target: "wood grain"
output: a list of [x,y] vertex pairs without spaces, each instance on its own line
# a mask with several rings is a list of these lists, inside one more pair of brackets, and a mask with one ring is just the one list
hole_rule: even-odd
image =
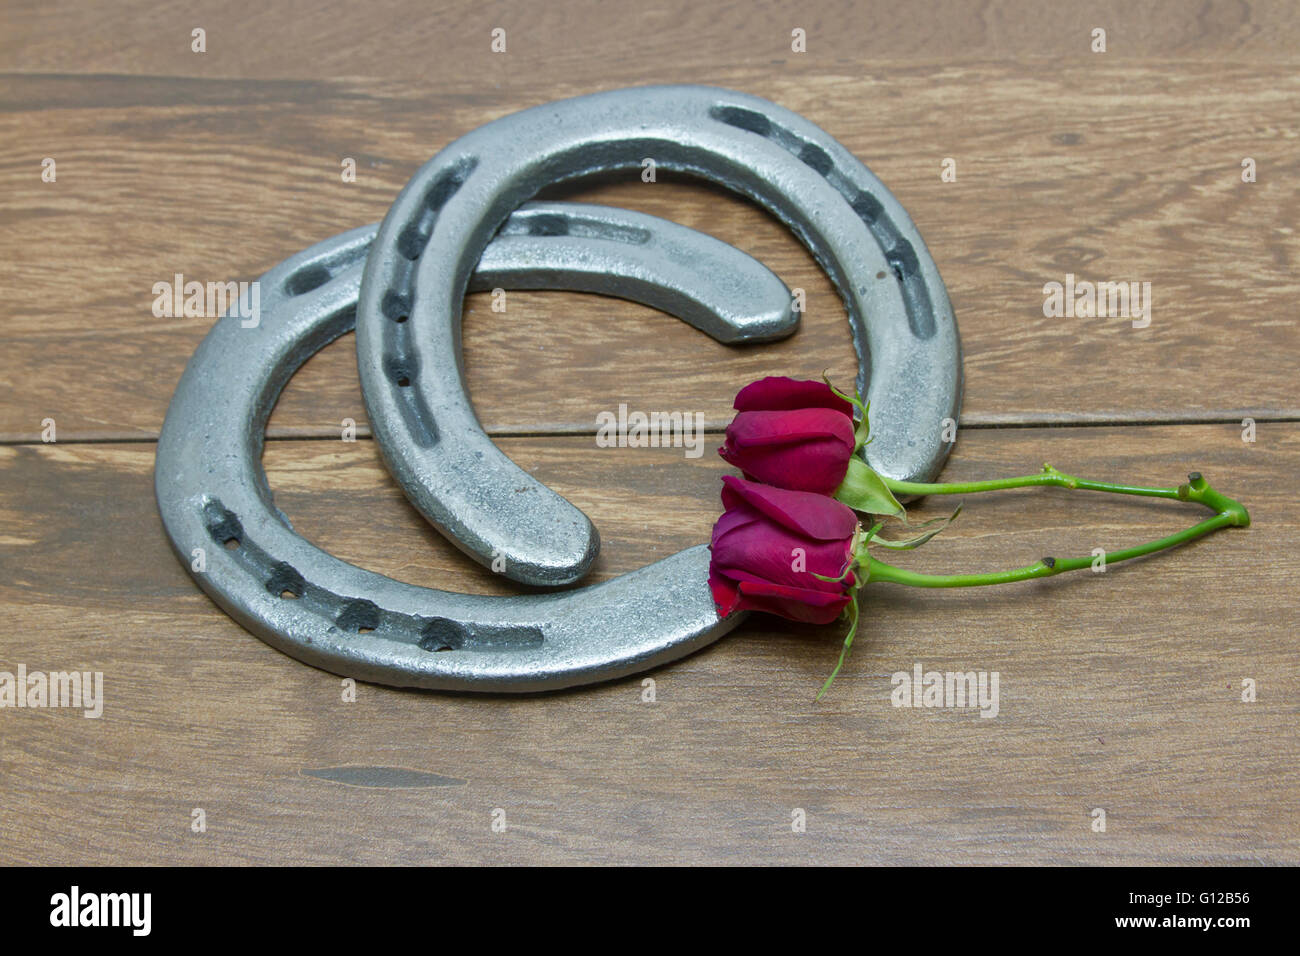
[[[713,647],[654,673],[657,702],[643,704],[641,678],[532,699],[437,695],[361,685],[356,703],[343,704],[339,678],[302,666],[243,633],[195,588],[166,546],[151,499],[152,444],[16,446],[0,450],[0,513],[7,536],[0,571],[0,599],[10,614],[3,664],[104,671],[107,703],[99,721],[66,711],[0,710],[0,761],[7,797],[0,805],[0,859],[15,862],[934,862],[1300,863],[1296,714],[1300,669],[1294,651],[1300,515],[1290,490],[1300,461],[1300,425],[1264,425],[1252,446],[1228,425],[970,431],[959,443],[947,475],[954,479],[1018,472],[1046,457],[1080,474],[1173,483],[1194,466],[1249,504],[1256,524],[1141,563],[998,591],[921,593],[881,585],[870,594],[867,623],[849,667],[820,705],[811,698],[833,662],[838,632],[756,618]],[[277,501],[306,537],[348,559],[419,584],[495,593],[503,584],[456,556],[404,502],[368,442],[272,441],[265,457]],[[579,436],[503,440],[511,457],[589,511],[605,538],[597,579],[706,538],[724,465],[711,452],[692,462],[673,450],[603,450]],[[932,569],[995,568],[1144,539],[1195,521],[1199,508],[1046,491],[973,499],[955,526],[904,564]],[[993,720],[970,711],[897,709],[890,705],[891,673],[925,668],[999,671],[1002,709]],[[1258,702],[1240,702],[1242,678],[1258,680]],[[193,807],[207,811],[207,833],[189,831]],[[1107,833],[1091,832],[1093,808],[1107,809]],[[790,832],[794,808],[808,812],[807,833]],[[491,831],[493,809],[506,810],[507,832]]]
[[[376,0],[363,5],[335,0],[269,6],[256,0],[128,0],[90,10],[72,0],[31,0],[5,5],[0,60],[21,71],[255,78],[259,80],[329,76],[371,76],[410,86],[447,86],[468,94],[486,87],[570,78],[578,82],[643,82],[710,65],[763,65],[802,75],[820,75],[834,64],[868,67],[890,59],[959,61],[994,58],[1088,59],[1093,28],[1107,28],[1110,51],[1134,58],[1256,63],[1294,59],[1300,35],[1292,4],[1270,0],[1189,4],[1176,0],[1134,4],[1122,0],[1048,5],[1030,0],[983,0],[971,3],[913,0],[904,16],[888,0],[765,0],[761,3],[674,0],[642,5],[592,0],[523,4],[500,0],[434,0],[417,4]],[[487,39],[494,26],[508,30],[508,55],[492,55]],[[208,54],[200,59],[189,51],[194,26],[208,30]],[[807,53],[792,56],[789,34],[795,26],[807,30]]]
[[[1296,391],[1300,20],[1288,2],[943,2],[736,2],[396,3],[115,2],[0,4],[0,524],[0,669],[103,671],[105,714],[0,708],[0,863],[131,863],[1300,863],[1300,745],[1297,741],[1300,404]],[[940,267],[959,319],[966,356],[965,428],[944,476],[954,480],[1031,471],[1043,458],[1078,474],[1165,485],[1196,468],[1250,506],[1255,524],[1143,561],[1007,589],[930,593],[876,586],[851,664],[821,704],[811,698],[834,662],[840,632],[756,618],[706,651],[654,672],[656,702],[643,702],[641,678],[526,699],[403,692],[366,684],[345,704],[340,679],[276,653],[231,622],[193,584],[167,547],[152,497],[153,444],[175,382],[212,320],[153,317],[155,281],[251,279],[302,247],[380,217],[414,170],[445,144],[490,119],[559,97],[655,81],[711,83],[765,96],[814,120],[865,161],[909,209]],[[852,376],[850,343],[838,297],[797,241],[765,213],[709,185],[664,175],[654,185],[612,176],[545,193],[636,208],[704,230],[751,253],[809,296],[803,328],[791,341],[749,350],[721,347],[675,321],[629,303],[565,293],[511,293],[504,317],[467,298],[464,359],[476,409],[510,456],[590,513],[603,534],[597,581],[708,538],[724,466],[713,453],[595,448],[595,414],[618,407],[702,412],[719,429],[738,386],[763,374]],[[274,410],[265,460],[278,504],[307,538],[351,561],[420,585],[500,594],[513,586],[465,560],[410,509],[367,438],[350,337],[311,358]],[[1152,538],[1194,521],[1197,509],[1044,490],[977,499],[940,539],[897,563],[933,571],[999,568]],[[999,672],[1000,714],[891,707],[891,674],[923,668]],[[1043,285],[1065,277],[1152,283],[1152,323],[1044,317]],[[362,441],[338,441],[342,419],[358,421]],[[508,53],[489,52],[494,26],[507,29]],[[190,52],[192,28],[207,29],[208,52]],[[43,419],[55,418],[59,443],[40,443]],[[807,54],[790,51],[792,28],[807,30]],[[1107,53],[1089,51],[1094,27],[1107,29]],[[1257,442],[1242,442],[1242,417],[1258,420]],[[340,181],[342,158],[357,160],[357,182]],[[1258,182],[1241,182],[1242,158],[1256,160]],[[57,160],[57,182],[41,182],[43,158]],[[957,182],[940,182],[945,157],[956,160]],[[1244,678],[1258,682],[1258,701],[1241,701]],[[193,809],[207,812],[207,832],[191,832]],[[807,833],[791,832],[794,810],[807,812]]]
[[[794,78],[755,67],[698,66],[677,77],[757,92],[815,119],[869,164],[906,205],[936,257],[956,309],[966,355],[965,424],[1297,419],[1295,320],[1300,208],[1296,151],[1300,77],[1293,64],[1157,63],[1111,54],[1090,59],[934,65],[899,63]],[[10,74],[0,77],[0,137],[14,146],[0,162],[0,218],[10,236],[0,313],[7,344],[0,356],[0,440],[33,440],[50,417],[68,438],[154,437],[176,379],[212,319],[156,319],[151,311],[155,281],[251,279],[301,247],[379,217],[415,168],[444,144],[491,118],[559,96],[619,85],[563,80],[468,94],[435,83],[404,87],[373,80],[289,80]],[[809,297],[803,330],[785,344],[730,349],[645,308],[599,297],[557,293],[514,293],[504,316],[491,314],[482,295],[466,301],[465,354],[471,391],[483,422],[498,435],[593,429],[597,411],[617,406],[702,411],[714,427],[724,422],[737,385],[769,372],[852,375],[853,355],[840,301],[804,249],[774,219],[719,190],[666,176],[651,186],[634,176],[551,193],[638,208],[706,231],[750,252]],[[340,345],[307,366],[303,396],[281,403],[272,434],[331,436],[343,416],[363,422],[350,347]],[[1095,281],[1151,282],[1151,327],[1136,330],[1123,318],[1046,318],[1043,285],[1071,274]],[[358,183],[340,182],[340,160],[358,159]],[[40,159],[57,160],[58,182],[42,183]],[[1258,183],[1240,182],[1244,156],[1258,163]],[[957,160],[957,182],[939,181],[944,157]]]

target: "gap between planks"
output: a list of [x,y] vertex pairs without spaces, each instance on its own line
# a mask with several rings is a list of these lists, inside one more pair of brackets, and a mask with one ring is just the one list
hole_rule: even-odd
[[[1300,423],[1300,416],[1273,416],[1241,414],[1180,418],[1176,417],[1127,420],[1102,418],[1028,422],[978,422],[960,425],[959,430],[1021,430],[1067,428],[1166,427],[1232,424],[1247,416],[1258,424]],[[548,426],[532,429],[488,427],[484,430],[491,438],[538,438],[595,435],[596,429],[591,425]],[[66,445],[153,443],[158,442],[158,432],[144,433],[112,433],[91,436],[77,435],[58,439],[57,444]],[[267,441],[317,441],[337,438],[339,429],[291,428],[269,429],[265,437]],[[0,435],[0,446],[18,446],[48,444],[33,435]],[[368,426],[358,425],[356,431],[357,440],[371,440],[373,436]],[[723,435],[726,426],[711,425],[704,428],[702,435]]]

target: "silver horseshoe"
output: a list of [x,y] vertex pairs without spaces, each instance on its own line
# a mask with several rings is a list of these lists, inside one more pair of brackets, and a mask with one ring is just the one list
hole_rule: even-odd
[[871,403],[874,440],[864,451],[875,470],[906,480],[929,480],[937,474],[951,446],[944,434],[959,416],[963,367],[957,327],[945,287],[921,237],[900,204],[867,168],[828,134],[798,115],[757,97],[709,87],[668,86],[620,90],[546,104],[498,119],[454,141],[418,171],[389,209],[367,261],[357,311],[357,359],[368,416],[388,468],[418,511],[483,565],[504,555],[507,576],[532,584],[559,585],[581,578],[595,556],[599,538],[585,514],[512,463],[483,432],[466,391],[460,361],[461,301],[481,253],[511,211],[547,185],[605,171],[640,167],[647,156],[660,167],[711,179],[763,205],[791,228],[830,276],[845,301],[859,363],[857,385]]
[[[260,280],[261,320],[255,328],[242,328],[239,309],[220,319],[197,348],[174,394],[160,435],[155,466],[155,490],[162,519],[174,549],[203,589],[240,625],[287,654],[335,673],[392,685],[456,690],[535,691],[615,678],[684,656],[734,628],[743,615],[718,618],[707,584],[708,548],[702,545],[599,585],[557,594],[489,597],[415,587],[343,562],[299,537],[275,505],[260,461],[266,421],[284,384],[309,356],[353,327],[362,269],[377,228],[370,225],[322,242],[270,269]],[[558,283],[619,294],[672,309],[710,333],[734,342],[788,335],[796,321],[785,286],[758,262],[714,239],[648,215],[556,202],[526,206],[507,221],[503,239],[488,246],[476,285],[552,287]],[[630,243],[621,260],[601,229],[650,230],[656,243]],[[751,287],[737,291],[714,285],[709,270],[677,265],[680,258],[746,277]],[[643,247],[678,243],[681,254],[663,260],[643,255]],[[601,272],[587,268],[592,257],[601,260]],[[558,219],[568,224],[557,238]]]
[[[655,216],[597,205],[533,202],[514,210],[484,251],[471,275],[468,291],[480,291],[505,284],[512,289],[546,289],[591,292],[631,299],[674,315],[721,342],[732,344],[767,342],[791,335],[799,325],[789,288],[764,265],[724,242]],[[458,450],[463,467],[450,474],[446,484],[430,473],[415,505],[446,537],[471,558],[513,580],[532,585],[568,584],[585,575],[599,552],[599,533],[584,513],[504,457],[473,418],[460,430],[446,419],[441,433],[433,416],[410,385],[416,374],[461,374],[460,349],[423,369],[411,362],[389,363],[386,381],[395,391],[417,442]],[[400,310],[387,323],[401,327],[410,317]],[[472,474],[475,461],[490,471],[483,475]]]

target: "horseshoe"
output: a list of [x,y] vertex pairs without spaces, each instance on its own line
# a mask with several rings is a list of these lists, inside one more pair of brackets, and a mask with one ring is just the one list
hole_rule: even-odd
[[[769,341],[793,334],[798,324],[789,289],[770,270],[728,244],[660,218],[611,207],[566,203],[529,203],[512,214],[483,252],[471,277],[468,291],[481,291],[505,284],[514,289],[550,289],[592,292],[632,299],[675,315],[721,342],[732,344]],[[508,460],[486,436],[473,414],[460,431],[444,419],[445,436],[440,434],[419,395],[408,388],[418,366],[407,358],[388,363],[389,381],[421,445],[457,450],[460,466],[441,482],[431,474],[414,503],[429,521],[468,556],[516,581],[533,585],[568,584],[585,575],[599,551],[599,533],[584,513]],[[460,349],[444,357],[439,373],[460,377]],[[408,320],[405,312],[395,312],[389,324],[400,326]],[[486,475],[472,474],[475,462],[490,470]]]
[[[203,589],[243,627],[287,654],[335,673],[392,685],[456,690],[535,691],[615,678],[678,658],[730,631],[741,616],[719,619],[707,585],[708,549],[702,545],[600,585],[564,593],[491,598],[416,587],[343,562],[299,537],[274,502],[261,462],[266,421],[284,384],[309,356],[352,328],[364,261],[377,230],[370,225],[324,241],[272,268],[259,280],[263,315],[257,327],[243,329],[238,308],[217,322],[197,349],[176,389],[160,435],[155,466],[155,490],[162,519],[174,549]],[[529,204],[509,218],[501,238],[489,245],[472,286],[576,287],[628,296],[669,309],[713,335],[734,342],[788,335],[796,322],[787,288],[760,263],[714,239],[651,216],[576,204]],[[713,282],[713,268],[744,277],[747,288],[734,290]]]
[[414,175],[385,216],[366,264],[357,311],[357,349],[361,384],[370,422],[389,470],[417,509],[484,565],[503,554],[508,575],[522,582],[553,585],[571,582],[586,572],[598,548],[598,537],[586,515],[515,466],[484,434],[465,389],[460,358],[461,304],[471,272],[498,227],[515,208],[547,185],[605,171],[639,168],[648,156],[660,167],[708,178],[761,204],[791,227],[830,276],[845,302],[859,362],[857,385],[871,403],[874,441],[864,450],[871,467],[894,478],[925,481],[935,477],[950,447],[943,426],[958,419],[961,391],[961,352],[954,315],[944,285],[921,237],[900,204],[864,165],[825,132],[796,114],[760,98],[708,87],[668,86],[610,91],[547,104],[495,120],[451,143]]
[[[791,335],[799,324],[789,289],[767,268],[730,245],[668,221],[627,210],[581,204],[527,203],[509,217],[482,255],[469,282],[469,292],[506,284],[515,289],[556,289],[602,293],[635,300],[675,315],[721,342],[735,344],[768,341]],[[389,365],[390,380],[422,445],[454,449],[462,465],[440,484],[432,476],[415,503],[428,519],[468,556],[514,580],[533,585],[567,584],[586,574],[599,551],[599,534],[584,513],[501,455],[474,418],[446,437],[438,434],[418,395],[408,389],[416,365],[400,360]],[[423,373],[461,375],[459,350]],[[494,472],[488,476],[470,475],[474,462]],[[399,327],[409,319],[401,310],[392,318]]]

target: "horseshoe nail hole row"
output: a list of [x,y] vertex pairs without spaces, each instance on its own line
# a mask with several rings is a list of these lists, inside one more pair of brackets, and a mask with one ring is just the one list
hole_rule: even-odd
[[410,642],[429,652],[464,650],[512,651],[543,646],[545,636],[539,627],[524,625],[467,624],[452,619],[421,617],[384,610],[376,602],[362,598],[345,598],[319,586],[309,585],[301,573],[288,562],[272,560],[264,551],[246,541],[240,519],[217,501],[210,498],[202,507],[204,521],[211,539],[236,554],[237,561],[261,582],[267,592],[285,601],[304,601],[305,608],[314,614],[319,607],[322,616],[344,633],[366,634],[383,629],[400,638],[408,634]]
[[751,109],[728,105],[716,105],[709,110],[712,118],[727,125],[759,135],[782,147],[812,169],[841,194],[884,251],[886,260],[901,285],[910,328],[916,337],[926,339],[934,337],[936,326],[928,289],[921,274],[919,258],[910,241],[905,238],[886,214],[880,201],[869,192],[860,188],[838,170],[831,155],[821,147],[772,121],[770,117]]
[[426,247],[438,216],[444,205],[463,185],[477,165],[477,158],[467,157],[459,160],[435,176],[413,216],[398,233],[395,246],[403,259],[394,263],[390,287],[385,291],[380,304],[381,312],[393,322],[394,330],[385,336],[385,371],[389,380],[399,389],[401,414],[416,445],[427,448],[437,443],[437,433],[422,399],[410,388],[416,377],[418,358],[406,327],[411,314],[414,267]]
[[526,236],[547,238],[571,236],[617,242],[633,245],[645,245],[654,238],[650,230],[607,221],[572,211],[561,213],[524,207],[515,211],[498,230],[498,236]]
[[[397,326],[405,326],[409,320],[411,309],[411,289],[415,263],[423,253],[442,207],[461,187],[477,164],[477,159],[470,157],[458,161],[449,168],[439,173],[426,191],[415,215],[398,233],[396,248],[407,262],[398,262],[394,269],[393,286],[385,292],[380,305],[382,313]],[[400,389],[409,389],[413,382],[418,361],[408,335],[404,329],[401,333],[387,338],[386,372],[390,381]],[[403,404],[403,415],[417,444],[426,447],[436,443],[437,437],[422,410]]]
[[[381,312],[400,327],[408,322],[411,309],[410,289],[413,279],[413,264],[418,260],[427,244],[438,215],[445,204],[460,189],[477,165],[477,158],[469,157],[460,160],[437,175],[426,191],[415,215],[398,234],[396,245],[399,252],[409,263],[395,270],[394,287],[386,291],[381,302]],[[407,333],[388,340],[386,368],[389,379],[399,388],[407,389],[412,385],[417,361]],[[436,434],[431,431],[425,415],[419,414],[420,410],[403,406],[403,414],[418,444],[425,447],[436,442]]]
[[447,201],[457,192],[477,165],[477,160],[471,157],[462,160],[437,175],[426,191],[417,213],[399,232],[396,242],[396,246],[400,254],[410,261],[418,260],[426,247],[438,214]]

